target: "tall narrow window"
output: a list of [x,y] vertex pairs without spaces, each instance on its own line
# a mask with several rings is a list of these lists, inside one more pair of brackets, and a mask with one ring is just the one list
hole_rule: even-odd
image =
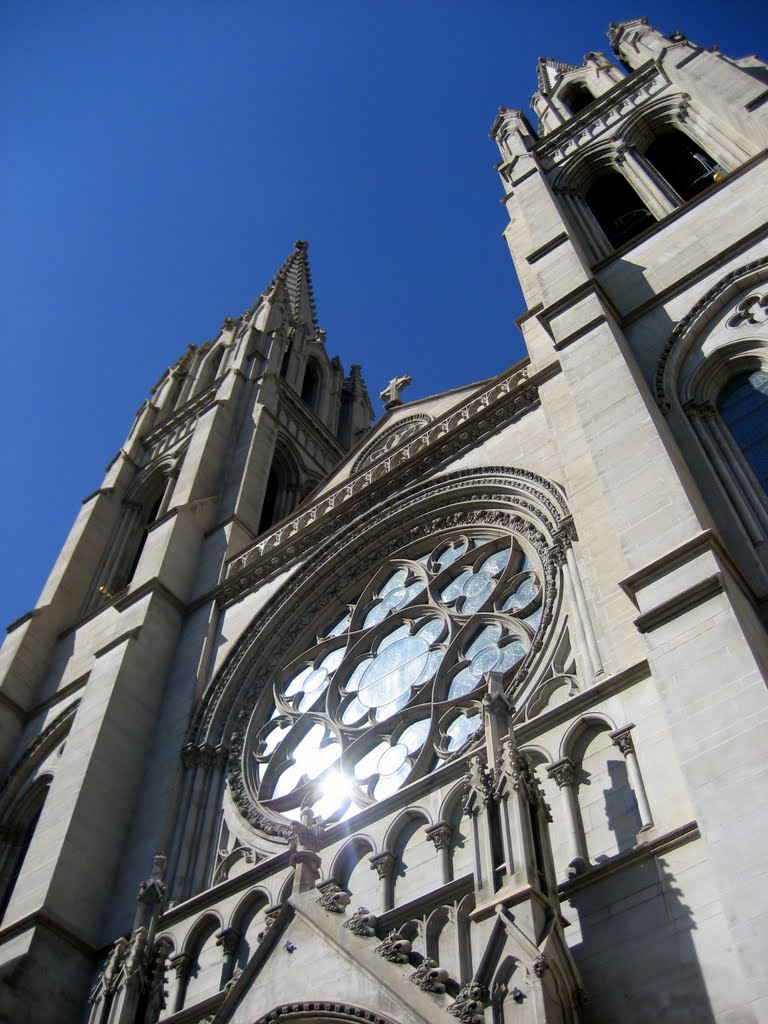
[[50,787],[51,776],[44,776],[33,784],[22,799],[24,804],[15,827],[9,830],[4,844],[5,848],[0,855],[0,917],[1,919],[8,905],[28,851]]
[[266,486],[259,526],[259,533],[264,532],[291,512],[297,503],[299,496],[299,486],[298,475],[292,463],[279,450],[275,455],[271,466]]
[[318,411],[320,398],[322,377],[320,368],[317,362],[314,358],[310,358],[307,362],[302,387],[301,397],[314,412]]
[[645,151],[645,157],[664,177],[684,201],[691,199],[713,183],[719,169],[715,160],[687,135],[673,128],[667,128],[654,139]]
[[738,375],[730,380],[721,391],[717,401],[717,406],[721,416],[763,489],[768,493],[768,372],[760,369]]
[[137,547],[131,561],[128,566],[124,581],[117,589],[121,589],[121,587],[128,584],[132,579],[144,549],[150,528],[156,519],[162,502],[162,493],[149,507],[145,515],[144,526],[141,532]]
[[584,199],[612,246],[617,247],[634,237],[655,222],[654,217],[626,179],[618,171],[608,170],[597,179],[586,192]]
[[563,90],[561,97],[563,103],[571,114],[574,115],[578,113],[596,99],[590,89],[582,82],[575,82]]

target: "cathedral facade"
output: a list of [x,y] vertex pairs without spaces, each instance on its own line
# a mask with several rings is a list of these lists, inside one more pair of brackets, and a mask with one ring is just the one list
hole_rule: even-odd
[[768,68],[754,57],[736,60],[638,20],[610,26],[614,59],[590,52],[579,67],[541,58],[533,104],[538,132],[520,111],[502,107],[492,127],[509,222],[505,234],[527,306],[519,321],[529,356],[501,375],[428,398],[407,402],[408,377],[392,380],[377,424],[360,370],[329,358],[314,309],[307,244],[300,241],[257,302],[204,346],[190,348],[153,388],[99,489],[87,498],[35,609],[13,624],[3,648],[0,698],[0,1021],[4,1024],[274,1024],[366,1021],[372,1024],[604,1024],[646,1021],[745,1024],[768,1020],[765,772],[768,764],[768,244],[764,202],[768,175]]

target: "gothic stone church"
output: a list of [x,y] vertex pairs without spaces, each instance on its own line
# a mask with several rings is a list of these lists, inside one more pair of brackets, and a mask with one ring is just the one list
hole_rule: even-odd
[[87,498],[36,608],[12,625],[3,651],[0,820],[0,1020],[6,1024],[427,1024],[751,1023],[768,1020],[768,812],[761,791],[767,768],[768,422],[768,244],[765,218],[768,68],[756,58],[734,59],[636,20],[610,27],[615,60],[590,52],[580,67],[542,58],[533,103],[538,132],[519,110],[502,108],[492,127],[509,222],[505,233],[528,308],[518,320],[529,355],[498,377],[410,403],[401,377],[385,391],[386,413],[375,426],[361,372],[329,357],[314,310],[306,243],[298,243],[262,297],[208,344],[190,348],[153,388],[98,490]]

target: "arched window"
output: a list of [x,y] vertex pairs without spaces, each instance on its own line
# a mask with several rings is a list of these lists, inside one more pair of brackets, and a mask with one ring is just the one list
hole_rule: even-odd
[[722,389],[717,400],[718,411],[763,489],[768,493],[768,372],[759,369],[742,373],[731,379]]
[[584,82],[575,82],[563,89],[560,98],[564,105],[572,115],[575,115],[591,103],[595,98],[591,91]]
[[649,145],[644,154],[649,163],[662,175],[684,201],[690,200],[706,188],[714,183],[719,169],[716,161],[686,134],[672,127],[666,127]]
[[655,222],[653,215],[626,179],[617,171],[609,169],[603,172],[586,191],[584,198],[590,210],[602,229],[610,244],[615,248],[634,237]]
[[314,412],[318,412],[321,392],[322,374],[321,369],[316,359],[310,357],[307,362],[302,386],[301,397],[304,401]]
[[274,455],[266,486],[259,526],[259,533],[262,533],[289,514],[297,504],[299,497],[298,471],[290,458],[286,457],[285,453],[278,450]]
[[51,775],[45,775],[34,782],[20,801],[13,824],[6,826],[0,848],[0,920],[6,910],[33,838],[51,783]]

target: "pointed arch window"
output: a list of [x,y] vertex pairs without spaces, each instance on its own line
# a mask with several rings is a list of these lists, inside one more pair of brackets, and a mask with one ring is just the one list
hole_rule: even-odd
[[20,800],[13,823],[4,827],[0,836],[0,918],[1,920],[9,903],[29,849],[49,791],[52,779],[51,775],[44,775],[36,780]]
[[587,205],[600,226],[611,245],[616,248],[628,241],[645,229],[655,223],[655,219],[646,205],[622,174],[616,170],[606,169],[587,189],[584,197]]
[[316,414],[319,410],[322,386],[322,372],[319,363],[314,357],[310,357],[307,361],[302,385],[301,398]]
[[657,135],[644,151],[645,158],[675,190],[684,202],[693,198],[718,180],[717,176],[721,169],[715,160],[699,145],[691,137],[671,126],[667,126]]
[[300,499],[300,483],[298,469],[294,461],[285,451],[278,449],[274,455],[267,480],[259,526],[259,533],[262,533],[291,513]]
[[723,387],[717,399],[717,409],[763,490],[768,494],[768,373],[761,368],[736,375]]
[[584,82],[574,82],[562,89],[560,96],[561,101],[571,115],[576,115],[595,100],[595,96]]

